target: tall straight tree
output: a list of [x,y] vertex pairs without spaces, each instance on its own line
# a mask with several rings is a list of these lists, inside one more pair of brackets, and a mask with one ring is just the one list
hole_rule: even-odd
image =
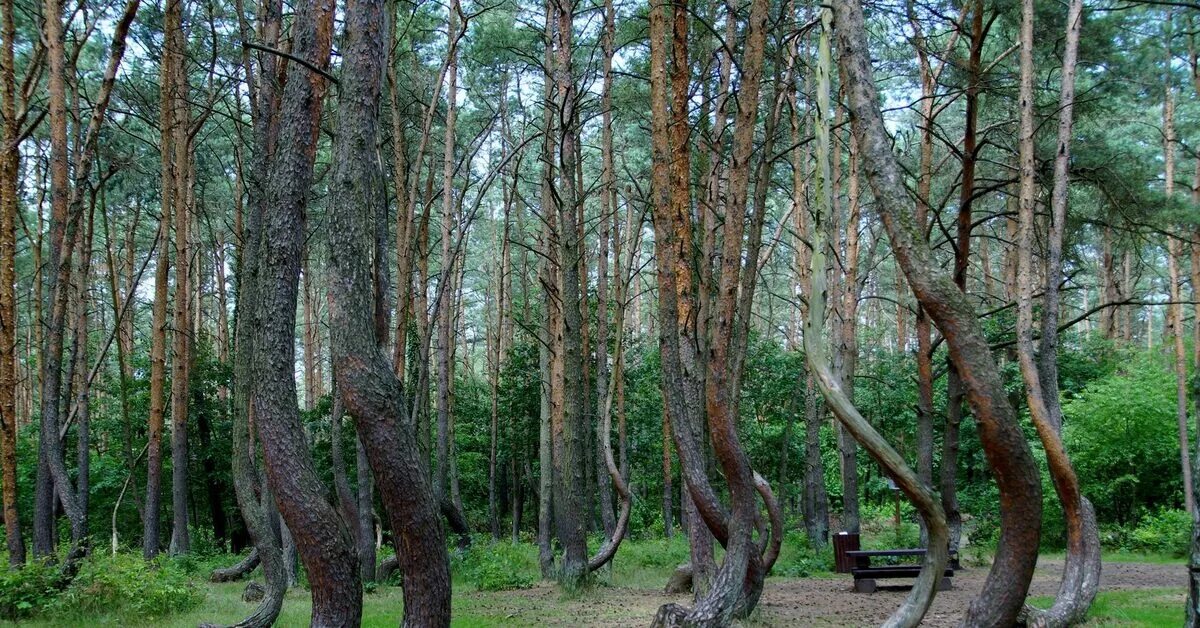
[[585,463],[587,437],[586,433],[584,373],[580,261],[583,254],[580,235],[579,210],[580,194],[577,181],[578,105],[572,58],[575,4],[573,0],[553,0],[551,6],[555,28],[552,43],[554,52],[553,79],[553,102],[557,117],[557,182],[554,208],[558,223],[558,274],[562,316],[560,331],[561,343],[556,343],[563,374],[561,396],[563,406],[552,426],[555,481],[555,521],[558,537],[564,551],[558,578],[569,588],[581,586],[587,574],[586,520],[585,503],[587,489]]
[[0,154],[0,480],[3,484],[2,500],[9,565],[15,567],[25,563],[25,547],[18,508],[17,462],[16,371],[16,329],[17,307],[15,288],[16,230],[20,168],[19,123],[17,116],[17,90],[14,52],[16,32],[13,0],[5,0],[0,5],[3,15],[0,21],[0,86],[2,90],[3,140],[5,148]]
[[190,161],[189,114],[187,105],[186,46],[187,36],[183,27],[184,0],[167,0],[164,18],[164,47],[172,50],[163,57],[172,66],[164,71],[163,106],[171,109],[161,133],[170,135],[169,141],[163,143],[164,165],[169,169],[172,213],[174,219],[175,267],[174,306],[172,330],[171,391],[172,513],[172,531],[170,550],[172,555],[190,552],[188,493],[188,413],[190,397],[189,379],[191,356],[190,267],[189,227],[192,221],[188,198],[190,194],[189,177]]

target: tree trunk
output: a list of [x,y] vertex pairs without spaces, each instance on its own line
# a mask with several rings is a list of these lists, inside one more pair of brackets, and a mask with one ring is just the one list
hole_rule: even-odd
[[449,563],[434,493],[418,444],[416,425],[403,402],[401,385],[379,343],[374,291],[381,288],[370,284],[369,264],[378,209],[385,203],[382,175],[374,152],[378,142],[379,111],[377,106],[386,58],[384,3],[380,0],[366,0],[346,8],[346,36],[343,46],[343,81],[339,94],[339,127],[334,147],[333,206],[330,217],[331,346],[341,396],[356,425],[362,447],[376,481],[397,542],[397,558],[404,577],[404,625],[448,626],[450,617]]
[[[1076,61],[1082,18],[1082,0],[1074,0],[1069,4],[1060,97],[1058,143],[1055,157],[1050,230],[1048,238],[1040,355],[1036,366],[1033,339],[1033,295],[1035,283],[1032,254],[1035,244],[1034,231],[1036,195],[1033,104],[1033,30],[1034,8],[1032,0],[1025,0],[1022,5],[1021,56],[1020,217],[1017,247],[1019,296],[1017,321],[1018,355],[1031,417],[1045,450],[1052,481],[1063,508],[1067,531],[1067,556],[1058,594],[1052,607],[1044,611],[1025,607],[1032,624],[1043,626],[1067,626],[1083,621],[1097,593],[1100,575],[1100,544],[1094,510],[1081,492],[1078,479],[1062,441],[1062,412],[1058,386],[1057,353],[1058,335],[1059,287],[1062,277],[1062,252],[1068,202],[1069,165]],[[1182,346],[1182,328],[1180,324],[1177,345]]]
[[[258,278],[253,345],[253,407],[255,423],[263,447],[267,476],[279,510],[298,548],[313,591],[312,624],[317,625],[357,624],[361,617],[361,585],[355,553],[347,530],[336,510],[329,504],[313,465],[299,417],[294,371],[295,331],[301,252],[304,237],[305,209],[311,181],[323,80],[298,63],[289,65],[278,117],[278,148],[268,175],[266,193],[269,202],[263,212],[263,224],[258,261]],[[328,67],[334,6],[331,2],[314,5],[301,4],[294,22],[291,54],[318,67]]]
[[3,485],[3,515],[10,568],[24,565],[26,550],[21,528],[18,501],[16,438],[18,428],[15,397],[16,383],[16,329],[17,311],[15,290],[16,222],[18,215],[18,188],[20,172],[19,124],[16,118],[16,87],[14,49],[16,36],[13,0],[5,0],[0,5],[3,15],[0,25],[0,81],[3,91],[3,143],[9,148],[0,153],[0,479]]
[[63,387],[62,369],[64,336],[71,277],[73,247],[82,217],[83,191],[88,185],[98,137],[125,48],[127,32],[139,5],[138,0],[129,0],[113,31],[110,53],[103,78],[86,130],[78,142],[72,172],[67,142],[66,69],[60,1],[46,0],[43,13],[49,72],[47,84],[49,97],[51,208],[49,264],[43,278],[42,297],[48,300],[49,317],[41,357],[41,402],[37,510],[35,514],[35,554],[45,557],[53,550],[53,492],[57,492],[70,521],[73,545],[62,568],[63,576],[73,577],[79,561],[87,552],[87,516],[65,466],[59,431],[60,404]]
[[839,54],[845,73],[854,129],[859,134],[864,170],[873,190],[894,253],[922,306],[942,331],[954,362],[967,387],[985,454],[993,470],[1001,497],[1001,535],[997,553],[981,594],[972,603],[963,622],[967,625],[1009,625],[1016,620],[1030,583],[1037,558],[1042,504],[1040,480],[1034,460],[1006,397],[1003,382],[975,313],[957,286],[943,275],[935,272],[930,250],[919,228],[903,209],[911,203],[901,183],[899,171],[879,108],[878,92],[873,82],[861,3],[850,0],[839,0],[833,4]]
[[[816,196],[810,240],[812,247],[808,305],[803,333],[806,359],[816,381],[833,414],[852,436],[859,441],[884,468],[920,512],[929,535],[928,550],[924,557],[921,572],[908,597],[883,625],[897,627],[918,625],[932,602],[942,578],[948,556],[948,531],[944,514],[929,485],[921,480],[902,458],[855,408],[844,380],[833,372],[822,337],[825,316],[826,280],[825,250],[823,218],[831,213],[833,189],[831,185],[829,161],[820,157],[828,156],[829,134],[828,122],[830,50],[829,35],[832,25],[832,12],[825,7],[821,12],[822,34],[819,41],[816,106],[816,135],[818,159],[815,178]],[[846,223],[848,244],[847,251],[853,251],[857,222],[852,220]],[[856,176],[854,165],[857,147],[852,141],[851,148],[852,161],[851,178]],[[856,214],[857,197],[851,191],[851,217]],[[853,285],[847,279],[846,292],[855,293]]]

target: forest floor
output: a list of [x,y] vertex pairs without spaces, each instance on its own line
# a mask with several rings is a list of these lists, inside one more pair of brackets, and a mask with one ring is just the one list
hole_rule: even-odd
[[[643,541],[624,549],[614,570],[599,573],[595,586],[575,595],[566,595],[552,583],[536,582],[536,554],[525,545],[492,547],[479,553],[497,560],[504,574],[522,573],[528,587],[502,591],[482,591],[461,568],[455,575],[453,627],[462,628],[505,626],[565,627],[570,626],[607,627],[647,626],[659,606],[670,601],[690,605],[690,595],[664,595],[661,588],[675,563],[686,554],[686,547]],[[783,572],[807,577],[770,577],[757,610],[739,625],[745,628],[796,626],[876,626],[897,608],[909,591],[905,586],[884,587],[872,594],[854,593],[850,575],[800,569],[797,557],[786,551],[780,562],[791,560]],[[1187,567],[1178,559],[1153,556],[1106,554],[1099,597],[1093,606],[1087,626],[1165,626],[1181,624]],[[114,626],[193,627],[202,623],[232,624],[247,615],[253,607],[240,598],[246,582],[215,584],[194,581],[203,599],[193,609],[164,617],[150,618],[116,610],[20,621],[19,626]],[[982,587],[987,574],[986,560],[965,558],[971,564],[953,577],[954,589],[939,593],[924,622],[928,627],[957,625],[970,602]],[[396,586],[377,586],[364,597],[363,626],[394,627],[402,611],[402,590]],[[1057,590],[1062,564],[1062,555],[1042,555],[1031,590],[1031,603],[1047,606]],[[301,586],[289,592],[277,625],[284,628],[308,626],[311,595]]]
[[[646,626],[660,605],[669,602],[690,603],[690,596],[669,596],[640,582],[633,588],[613,582],[603,583],[582,594],[565,597],[554,584],[545,583],[521,590],[489,592],[460,587],[454,592],[455,627],[516,626],[584,626],[607,627]],[[804,578],[770,578],[757,611],[740,625],[750,628],[782,626],[876,626],[894,610],[907,594],[907,587],[886,587],[872,594],[853,593],[851,577],[841,574],[822,574]],[[1087,626],[1153,626],[1178,625],[1182,615],[1186,569],[1182,563],[1105,562],[1101,590]],[[193,626],[202,621],[233,622],[245,614],[251,607],[239,599],[243,584],[207,585],[206,603],[191,612],[153,624],[159,626]],[[956,626],[970,601],[981,588],[988,570],[984,567],[968,567],[954,576],[954,589],[939,593],[924,622],[929,626]],[[364,626],[396,626],[402,595],[398,587],[382,587],[365,597]],[[1062,557],[1045,557],[1040,563],[1031,591],[1033,602],[1048,605],[1057,589]],[[278,626],[306,626],[309,612],[308,594],[301,588],[290,593]]]

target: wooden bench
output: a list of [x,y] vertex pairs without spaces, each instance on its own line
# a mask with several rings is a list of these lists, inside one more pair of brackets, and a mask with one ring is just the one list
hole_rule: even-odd
[[[854,561],[851,570],[856,592],[871,593],[877,589],[877,580],[886,579],[915,578],[919,575],[922,566],[915,564],[901,564],[897,565],[885,564],[872,565],[872,558],[923,558],[927,550],[918,548],[914,549],[866,550],[853,550],[845,552],[846,556]],[[938,591],[952,589],[950,578],[954,575],[954,568],[948,564],[938,586]]]

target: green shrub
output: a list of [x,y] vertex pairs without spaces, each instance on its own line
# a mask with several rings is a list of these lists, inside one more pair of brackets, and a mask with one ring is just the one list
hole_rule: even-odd
[[62,618],[91,616],[102,613],[119,615],[129,619],[150,620],[191,609],[203,601],[204,593],[189,578],[185,572],[171,561],[148,564],[139,556],[132,554],[119,554],[115,556],[94,556],[83,561],[75,578],[64,586],[60,578],[60,566],[35,561],[18,570],[0,572],[0,617],[12,620],[41,616]]
[[15,620],[28,617],[43,611],[51,605],[59,591],[59,571],[57,566],[48,565],[39,561],[33,561],[21,569],[0,571],[0,617],[10,620]]
[[85,561],[75,579],[54,601],[49,610],[53,614],[61,616],[85,616],[102,612],[127,615],[143,619],[157,618],[191,609],[204,599],[203,591],[191,581],[183,570],[170,561],[147,563],[140,557],[132,554],[119,554],[115,556],[97,556]]
[[1144,354],[1130,360],[1111,376],[1090,383],[1080,395],[1064,404],[1064,441],[1071,455],[1084,492],[1094,504],[1099,520],[1127,527],[1140,525],[1140,518],[1143,513],[1162,506],[1180,506],[1179,499],[1183,492],[1179,464],[1179,442],[1175,392],[1172,379],[1167,375],[1170,367],[1158,354]]
[[452,567],[455,573],[477,589],[484,591],[497,591],[527,588],[533,585],[539,578],[539,570],[536,560],[536,548],[527,545],[508,542],[490,542],[477,538],[470,548],[461,554],[453,554]]
[[1126,540],[1127,549],[1166,554],[1176,557],[1186,556],[1190,545],[1192,529],[1192,521],[1190,515],[1184,510],[1162,508],[1156,512],[1143,517],[1139,525],[1130,531]]
[[780,555],[772,571],[771,575],[791,578],[808,577],[816,573],[831,572],[834,567],[832,545],[828,544],[818,552],[810,547],[807,537],[802,532],[790,531],[785,534]]

